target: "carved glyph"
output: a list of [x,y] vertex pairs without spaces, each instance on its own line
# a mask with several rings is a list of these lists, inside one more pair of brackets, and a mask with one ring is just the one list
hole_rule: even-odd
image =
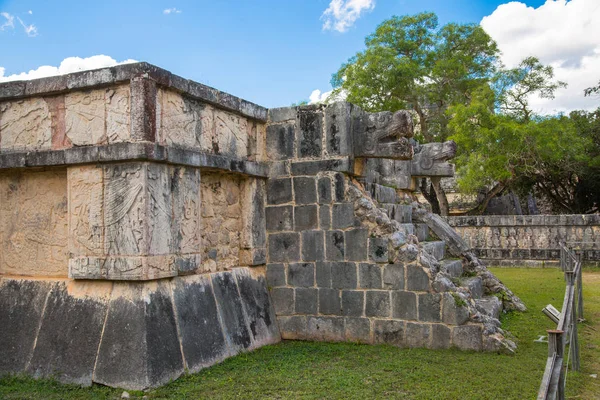
[[47,103],[41,98],[32,98],[30,99],[0,103],[0,150],[18,150],[23,149],[42,150],[51,148],[51,117]]
[[38,276],[66,276],[68,255],[67,239],[68,233],[67,208],[67,182],[66,171],[55,171],[15,173],[0,176],[0,273],[7,274]]

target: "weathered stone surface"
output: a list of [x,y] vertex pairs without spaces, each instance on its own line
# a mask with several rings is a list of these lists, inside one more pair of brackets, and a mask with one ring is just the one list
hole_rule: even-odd
[[413,155],[413,150],[408,138],[412,137],[413,133],[412,119],[407,111],[399,111],[395,113],[385,112],[370,114],[364,113],[353,120],[353,149],[355,157],[366,157],[399,159],[411,159]]
[[319,313],[322,314],[337,315],[341,315],[341,306],[340,291],[335,289],[319,288],[319,294],[318,292],[319,302]]
[[266,226],[267,230],[271,232],[282,231],[289,231],[293,229],[293,206],[278,206],[276,207],[266,207],[265,213],[266,217]]
[[343,229],[351,227],[354,225],[354,205],[351,203],[337,203],[333,204],[332,213],[333,229]]
[[266,135],[266,141],[267,157],[271,160],[282,160],[292,158],[294,150],[294,142],[295,138],[294,131],[294,123],[284,123],[286,124],[270,125],[267,126]]
[[290,315],[294,313],[294,289],[290,288],[281,287],[271,288],[271,296],[275,310],[277,315]]
[[[274,308],[270,300],[267,287],[266,280],[263,275],[253,273],[249,268],[239,268],[232,271],[236,278],[242,303],[250,330],[252,337],[252,347],[255,348],[268,344],[272,344],[280,341],[280,334],[275,320],[276,316]],[[315,295],[315,311],[316,309],[316,293]],[[298,304],[298,297],[295,302]]]
[[390,297],[390,291],[378,291],[370,290],[366,292],[365,315],[369,317],[381,317],[388,318],[391,312]]
[[340,289],[355,289],[357,286],[357,268],[354,263],[344,262],[332,262],[331,265],[331,269],[332,287]]
[[420,145],[415,148],[415,153],[411,165],[411,170],[412,176],[441,177],[450,177],[454,176],[454,165],[448,163],[447,161],[456,155],[457,144],[453,141],[448,141],[443,143],[431,143]]
[[217,306],[209,277],[203,276],[195,276],[175,279],[172,284],[174,306],[176,311],[177,325],[181,341],[181,348],[185,359],[186,367],[192,372],[196,372],[221,360],[232,353],[228,348],[219,319]]
[[369,318],[355,318],[349,317],[345,319],[345,340],[347,341],[363,343],[371,343],[371,324]]
[[337,102],[328,105],[325,111],[326,148],[328,153],[332,155],[348,155],[352,154],[352,129],[350,116],[352,105],[346,102]]
[[411,347],[429,347],[430,342],[431,338],[431,325],[427,324],[412,323],[408,322],[406,325],[405,338],[406,346]]
[[477,325],[463,325],[461,326],[457,326],[452,329],[452,344],[462,350],[468,350],[481,351],[482,347],[482,330],[481,326]]
[[87,386],[92,385],[92,375],[105,320],[112,284],[108,282],[99,283],[85,282],[60,282],[52,288],[48,297],[36,340],[36,345],[26,371],[37,377],[56,377],[59,381]]
[[429,291],[430,287],[430,280],[429,276],[425,270],[419,265],[410,264],[406,266],[407,276],[407,290],[416,291]]
[[365,296],[364,291],[342,290],[341,296],[342,306],[342,315],[355,317],[359,317],[363,316],[364,302],[364,298]]
[[404,265],[400,264],[388,264],[383,267],[383,280],[384,288],[389,289],[393,289],[400,290],[404,289],[405,283],[405,276]]
[[288,272],[287,279],[289,285],[298,287],[310,287],[314,286],[314,278],[315,274],[314,269],[314,263],[298,263],[296,264],[290,264],[288,268]]
[[46,102],[41,98],[31,98],[22,100],[0,103],[0,131],[2,134],[0,140],[0,150],[4,151],[9,150],[27,149],[28,150],[42,150],[51,148],[51,116]]
[[44,310],[49,292],[57,284],[46,281],[11,279],[0,279],[0,337],[3,337],[0,341],[0,375],[22,373],[31,358],[37,336],[40,323]]
[[459,277],[463,274],[462,260],[458,260],[446,259],[441,261],[441,271],[445,272],[451,276],[452,277]]
[[465,323],[469,318],[469,311],[466,305],[461,305],[457,304],[457,300],[449,293],[443,293],[442,321],[446,324],[455,325],[461,325]]
[[392,291],[392,317],[405,320],[418,320],[417,309],[417,294],[407,291]]
[[340,202],[344,201],[345,195],[346,184],[344,175],[340,173],[336,173],[334,176],[334,201]]
[[99,89],[88,92],[73,92],[65,94],[65,106],[66,112],[65,119],[66,129],[65,134],[74,146],[93,145],[107,142],[105,127],[106,102],[105,95],[105,90]]
[[151,387],[159,386],[183,374],[183,364],[171,299],[168,290],[168,283],[157,282],[148,284],[130,283],[114,283],[105,326],[98,353],[93,379],[97,383],[127,389],[141,390]]
[[318,228],[318,212],[317,205],[313,204],[308,205],[298,206],[294,206],[294,226],[296,231],[304,231]]
[[419,321],[436,322],[440,322],[441,318],[441,295],[432,293],[427,293],[423,294],[418,294],[418,317]]
[[366,263],[362,263],[358,265],[359,277],[359,287],[367,289],[382,289],[382,269],[379,265],[375,264]]
[[321,112],[310,107],[300,107],[297,112],[298,146],[298,158],[311,158],[320,157],[322,152],[322,123],[323,116]]
[[471,294],[474,299],[481,299],[484,293],[483,291],[482,278],[475,276],[477,277],[471,277],[465,278],[461,280],[462,285],[470,290]]
[[266,184],[263,180],[252,178],[245,178],[240,183],[240,206],[242,210],[242,230],[240,240],[240,246],[247,249],[266,248],[266,219],[265,202]]
[[67,194],[67,178],[65,170],[36,172],[21,172],[8,175],[0,174],[0,274],[38,276],[66,277],[68,272],[68,217]]
[[320,205],[319,208],[319,224],[321,229],[326,230],[330,229],[331,227],[331,207],[328,205]]
[[226,338],[230,347],[236,351],[250,347],[252,340],[249,332],[244,313],[242,300],[233,274],[229,272],[222,272],[212,275],[212,282],[216,300],[219,305],[219,310]]
[[202,104],[194,100],[185,97],[180,94],[170,90],[165,90],[159,89],[157,95],[157,115],[160,115],[158,125],[158,138],[159,142],[164,144],[191,148],[202,149],[209,152],[219,154],[219,141],[214,142],[214,148],[211,139],[214,139],[215,131],[215,111],[213,107]]
[[308,335],[312,340],[323,341],[344,341],[344,319],[340,317],[314,317],[308,316],[307,321],[308,328],[307,331]]
[[314,178],[304,177],[297,177],[293,179],[294,193],[294,197],[297,204],[312,204],[317,203],[316,182]]
[[373,338],[374,343],[383,343],[402,347],[405,346],[405,322],[394,320],[379,320],[377,319],[374,321]]
[[[344,241],[346,246],[346,256],[349,261],[366,261],[368,256],[368,229],[352,229],[354,230],[349,230],[344,233],[345,235]],[[334,207],[334,222],[336,218],[335,215],[335,204]]]
[[281,334],[282,339],[287,340],[302,340],[308,338],[307,331],[307,316],[278,316],[277,319],[279,326]]
[[296,107],[281,107],[279,108],[270,108],[268,111],[268,115],[269,121],[273,123],[282,122],[296,119],[297,111]]
[[282,264],[267,264],[266,270],[266,274],[267,284],[269,287],[286,286],[286,277],[285,266]]
[[[172,177],[170,183],[172,194],[172,204],[173,219],[170,225],[172,230],[171,236],[172,240],[171,251],[181,254],[188,254],[193,253],[198,255],[201,251],[201,232],[202,228],[201,213],[201,183],[200,170],[195,168],[178,167],[174,167],[171,172]],[[156,206],[161,207],[157,201]],[[264,246],[264,240],[261,245]]]
[[385,236],[384,238],[369,238],[369,258],[371,261],[383,263],[388,261],[389,256],[388,255],[388,240]]
[[267,183],[267,204],[272,205],[284,204],[292,201],[292,182],[290,178],[285,179],[270,179]]
[[494,296],[487,296],[475,300],[476,306],[479,311],[491,317],[498,319],[502,310],[502,301],[498,297]]
[[422,246],[422,248],[437,260],[442,260],[445,256],[445,249],[446,243],[443,241],[434,241],[430,242],[425,242]]
[[317,183],[318,187],[317,186],[318,196],[318,204],[324,204],[332,202],[332,185],[330,177],[324,176],[326,177],[319,178]]
[[431,324],[431,334],[432,338],[431,343],[431,349],[446,349],[450,347],[451,343],[451,329],[443,324]]
[[324,259],[324,231],[308,230],[302,232],[302,257],[303,261],[320,261]]
[[318,306],[318,289],[314,288],[305,288],[299,287],[295,289],[295,313],[300,314],[306,314],[313,315],[317,314]]
[[344,237],[344,231],[326,231],[326,259],[329,260],[336,261],[343,260],[345,256]]
[[269,235],[269,262],[295,262],[300,260],[300,233],[278,233]]
[[316,283],[318,287],[327,288],[331,288],[331,262],[316,262]]

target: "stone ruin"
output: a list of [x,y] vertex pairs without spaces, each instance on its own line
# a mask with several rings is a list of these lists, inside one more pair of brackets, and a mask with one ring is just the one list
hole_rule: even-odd
[[524,309],[524,305],[484,267],[466,244],[444,221],[413,200],[414,177],[453,176],[454,143],[418,145],[414,142],[411,115],[405,111],[370,114],[348,103],[267,109],[144,63],[138,63],[48,78],[0,84],[0,375],[21,373],[84,385],[96,383],[129,389],[146,389],[164,384],[188,371],[195,372],[234,355],[285,339],[386,343],[403,347],[450,348],[483,351],[512,351],[515,347],[500,328],[498,317],[502,309]]

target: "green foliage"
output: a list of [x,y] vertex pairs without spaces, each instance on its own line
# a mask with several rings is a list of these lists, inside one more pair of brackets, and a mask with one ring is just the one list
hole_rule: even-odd
[[332,78],[334,93],[346,92],[347,100],[371,112],[404,109],[413,109],[417,115],[422,139],[429,141],[445,139],[448,117],[445,112],[449,105],[467,103],[474,89],[489,81],[494,73],[498,55],[497,45],[478,24],[458,24],[452,23],[439,27],[437,16],[432,13],[422,13],[413,16],[393,17],[379,25],[374,33],[366,38],[366,49],[348,60]]
[[463,307],[467,306],[467,304],[465,300],[461,298],[458,294],[454,293],[452,293],[453,299],[454,297],[455,305],[458,307]]
[[292,103],[291,106],[292,107],[304,106],[309,104],[309,101],[307,100],[302,100],[296,103]]

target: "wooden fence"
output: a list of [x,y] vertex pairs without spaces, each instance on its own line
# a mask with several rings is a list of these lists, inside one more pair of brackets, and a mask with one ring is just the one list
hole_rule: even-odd
[[577,250],[579,243],[560,243],[560,263],[565,276],[566,286],[563,304],[560,314],[549,305],[542,311],[557,323],[556,329],[548,330],[548,357],[541,385],[538,394],[538,400],[555,399],[561,400],[565,399],[565,389],[569,367],[573,370],[578,371],[580,367],[580,356],[577,327],[578,321],[583,320],[582,268],[581,255]]

